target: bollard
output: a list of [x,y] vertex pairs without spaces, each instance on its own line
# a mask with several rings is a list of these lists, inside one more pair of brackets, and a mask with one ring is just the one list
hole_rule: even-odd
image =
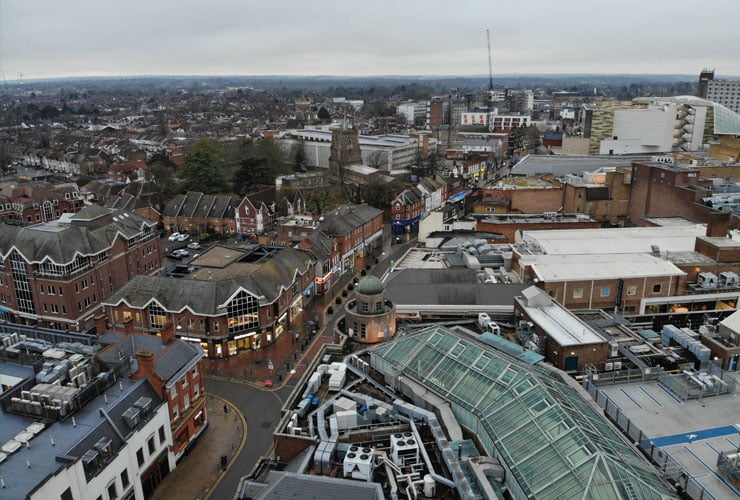
[[220,459],[221,467],[224,469],[226,469],[227,463],[227,456],[226,454],[222,454]]

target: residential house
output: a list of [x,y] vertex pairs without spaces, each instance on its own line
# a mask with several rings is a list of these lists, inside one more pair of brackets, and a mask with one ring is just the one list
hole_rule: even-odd
[[238,197],[231,195],[209,195],[199,192],[191,191],[187,193],[175,196],[165,207],[162,214],[162,222],[166,231],[171,233],[178,232],[184,232],[194,234],[210,234],[233,235],[237,232],[235,215],[238,202]]
[[83,206],[83,202],[76,184],[72,183],[59,184],[55,185],[45,181],[36,181],[14,185],[4,185],[0,190],[0,218],[29,223],[35,223],[51,221],[57,219],[64,213],[77,213]]

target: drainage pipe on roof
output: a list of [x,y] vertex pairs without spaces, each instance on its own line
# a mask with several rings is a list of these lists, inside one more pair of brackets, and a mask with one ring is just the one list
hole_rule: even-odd
[[382,451],[375,451],[374,453],[375,457],[380,459],[385,468],[386,475],[388,478],[390,485],[390,496],[391,500],[398,500],[398,489],[397,484],[395,478],[395,474],[400,473],[400,470],[397,465],[390,460],[387,456],[386,452]]
[[428,411],[400,400],[394,400],[394,407],[399,419],[407,421],[410,425],[419,443],[423,443],[413,418],[425,421],[430,427],[434,436],[436,444],[441,450],[443,459],[455,480],[451,480],[437,473],[434,469],[430,458],[424,446],[419,447],[422,456],[432,478],[436,481],[448,487],[456,489],[463,499],[474,499],[475,495],[451,449],[444,433],[434,413]]

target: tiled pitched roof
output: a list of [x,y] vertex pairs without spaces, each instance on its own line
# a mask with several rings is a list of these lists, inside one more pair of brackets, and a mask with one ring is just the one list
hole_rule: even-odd
[[111,247],[115,238],[119,234],[128,239],[141,233],[145,225],[152,227],[154,223],[132,213],[113,210],[97,206],[89,206],[64,221],[54,221],[49,223],[23,227],[13,226],[0,223],[0,255],[5,256],[15,247],[28,262],[40,262],[47,258],[58,264],[71,263],[79,253],[84,256],[97,254]]

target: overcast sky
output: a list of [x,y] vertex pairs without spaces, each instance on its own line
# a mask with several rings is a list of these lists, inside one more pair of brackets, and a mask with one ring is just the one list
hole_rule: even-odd
[[331,0],[0,0],[0,75],[7,80],[45,78],[67,76],[176,75],[484,75],[488,73],[486,27],[491,30],[494,74],[574,73],[697,74],[704,67],[715,68],[718,77],[740,75],[740,0],[593,0],[589,1],[415,0],[373,1]]

